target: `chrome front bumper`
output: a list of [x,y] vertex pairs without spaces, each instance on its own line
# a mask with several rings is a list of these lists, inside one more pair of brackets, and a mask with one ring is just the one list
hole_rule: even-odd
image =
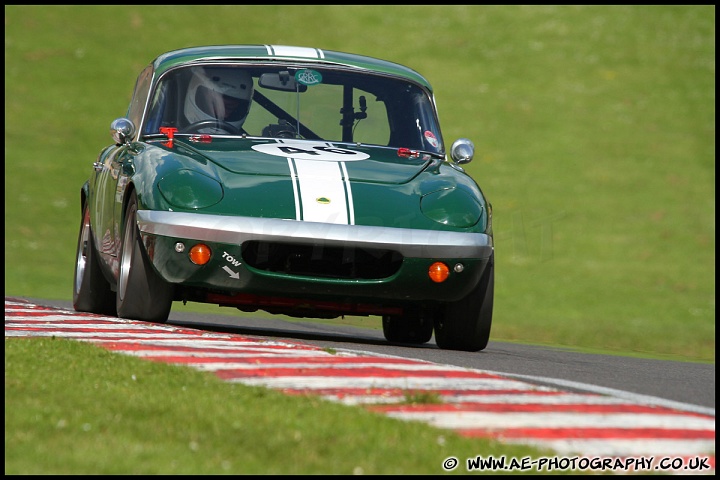
[[249,240],[324,246],[350,246],[358,248],[387,249],[397,251],[407,258],[425,258],[488,259],[493,253],[493,237],[482,233],[470,233],[355,225],[333,224],[280,219],[213,215],[193,213],[139,210],[137,214],[137,223],[141,232],[155,235],[192,240],[233,244],[239,245]]

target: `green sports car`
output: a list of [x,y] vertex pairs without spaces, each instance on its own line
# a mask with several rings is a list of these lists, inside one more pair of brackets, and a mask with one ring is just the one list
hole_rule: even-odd
[[270,45],[232,45],[188,48],[161,54],[139,74],[126,116],[111,122],[112,144],[102,150],[81,190],[81,216],[74,276],[74,309],[80,311],[154,322],[167,322],[173,301],[210,303],[250,311],[262,310],[299,317],[331,318],[343,315],[380,315],[385,337],[389,342],[422,344],[434,337],[439,348],[474,351],[485,349],[491,330],[494,289],[494,252],[491,203],[461,165],[473,160],[474,146],[468,139],[457,139],[447,152],[440,130],[432,88],[424,77],[405,66],[369,57],[305,47]]

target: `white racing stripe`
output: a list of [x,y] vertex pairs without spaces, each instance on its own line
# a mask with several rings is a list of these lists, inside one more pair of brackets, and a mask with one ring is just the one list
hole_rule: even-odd
[[254,145],[252,149],[268,155],[281,156],[287,159],[295,203],[295,219],[301,221],[347,225],[355,225],[354,205],[351,184],[346,163],[365,160],[370,156],[363,152],[335,146],[331,143],[290,140],[277,140],[277,142]]
[[[354,223],[354,215],[348,212],[354,208],[349,202],[352,198],[343,162],[332,162],[320,160],[312,160],[292,158],[287,158],[293,178],[293,187],[296,197],[296,214],[300,213],[298,220],[338,224],[351,224],[351,217]],[[300,209],[297,204],[299,197]]]
[[300,198],[297,172],[295,168],[294,162],[292,158],[287,158],[288,164],[290,171],[292,185],[293,189],[295,205],[295,219],[299,221],[302,220],[302,214]]
[[266,48],[269,55],[276,56],[287,56],[311,58],[324,59],[324,54],[322,50],[316,48],[302,47],[278,45],[265,45]]
[[350,226],[355,224],[354,210],[354,206],[350,181],[345,162],[340,162],[339,164],[341,169],[345,190],[347,197],[346,199],[348,207],[349,222]]

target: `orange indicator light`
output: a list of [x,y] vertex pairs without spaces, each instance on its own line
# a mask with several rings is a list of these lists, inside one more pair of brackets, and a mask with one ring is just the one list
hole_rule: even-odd
[[436,262],[431,265],[429,269],[428,274],[431,280],[437,283],[442,283],[448,278],[449,274],[449,268],[444,263],[440,262]]
[[208,263],[212,255],[210,247],[204,244],[200,243],[195,245],[190,249],[189,254],[189,258],[194,264],[201,265]]

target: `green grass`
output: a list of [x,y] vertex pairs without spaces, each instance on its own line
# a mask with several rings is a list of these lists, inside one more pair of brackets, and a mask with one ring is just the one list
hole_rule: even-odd
[[6,17],[6,192],[6,294],[70,300],[73,262],[79,219],[79,190],[101,148],[110,143],[109,122],[124,114],[138,70],[161,52],[191,45],[229,43],[270,43],[307,45],[371,55],[403,63],[421,72],[434,84],[446,143],[464,135],[476,142],[478,153],[468,169],[493,202],[496,239],[497,283],[493,339],[711,361],[715,359],[715,69],[714,6],[463,6],[441,7],[371,6],[280,6],[146,7],[80,6],[5,6]]
[[[120,355],[86,343],[54,338],[5,340],[5,474],[348,474],[443,474],[442,461],[452,455],[462,460],[490,455],[540,458],[544,453],[527,447],[509,447],[489,440],[464,438],[451,431],[433,428],[421,422],[405,422],[359,408],[328,402],[314,396],[289,396],[273,390],[224,382],[212,375],[181,367]],[[463,464],[454,473],[468,473]]]
[[[493,202],[496,246],[496,298],[492,340],[557,346],[585,351],[715,363],[715,6],[709,6],[138,6],[43,6],[5,6],[5,295],[68,300],[72,298],[72,276],[79,219],[79,190],[100,150],[111,142],[109,124],[126,111],[137,73],[159,53],[185,46],[230,43],[267,43],[311,46],[370,55],[402,63],[423,73],[434,86],[446,144],[465,136],[477,144],[476,158],[467,168]],[[286,400],[280,395],[221,384],[200,374],[153,365],[141,366],[78,346],[69,362],[95,374],[62,377],[63,353],[45,343],[6,341],[6,467],[17,473],[222,472],[225,461],[233,472],[289,472],[295,460],[299,471],[349,473],[356,467],[353,460],[373,457],[368,447],[348,441],[360,431],[378,441],[396,434],[396,423],[348,428],[334,417],[346,410],[322,404],[314,424],[299,421],[319,404],[316,399]],[[429,436],[423,450],[393,452],[391,462],[407,456],[408,465],[429,465],[394,472],[437,472],[434,440]],[[147,366],[156,382],[178,395],[146,391],[135,397],[128,375]],[[267,410],[286,408],[290,418],[272,415],[262,430],[235,431],[223,418],[265,418]],[[268,437],[266,453],[242,453],[271,432],[300,432],[302,448],[312,448],[312,454],[298,455],[294,438]],[[16,342],[37,349],[8,366]],[[59,375],[73,388],[41,387],[47,376]],[[214,311],[231,314],[234,310],[176,304],[177,311]],[[361,465],[365,473],[391,471],[374,458]],[[378,318],[346,319],[361,326],[380,328]],[[206,458],[189,467],[197,440]],[[105,436],[92,427],[94,417],[103,420]],[[181,432],[182,414],[191,416],[192,425]],[[185,398],[181,385],[196,385]],[[99,459],[92,449],[107,443]],[[211,443],[218,428],[223,442]],[[71,428],[56,428],[63,418]],[[79,433],[87,422],[92,430]]]

